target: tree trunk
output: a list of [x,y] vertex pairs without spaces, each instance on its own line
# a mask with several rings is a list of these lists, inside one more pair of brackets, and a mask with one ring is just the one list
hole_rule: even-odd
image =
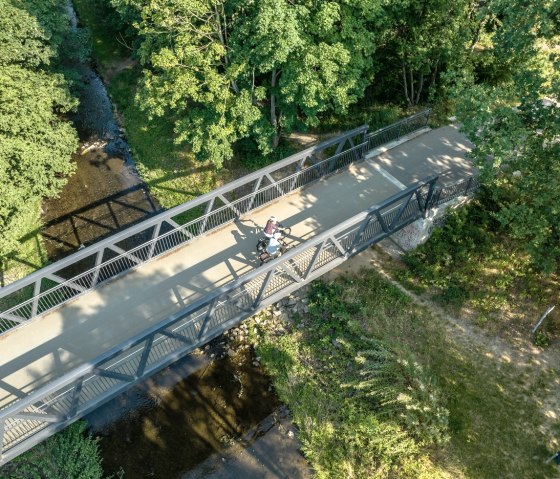
[[411,106],[411,100],[409,95],[407,79],[407,75],[405,61],[403,58],[402,63],[402,67],[403,83],[406,100],[409,107]]
[[424,76],[422,72],[420,75],[419,85],[418,89],[414,103],[414,106],[417,106],[419,104],[420,98],[421,93],[423,88],[424,82]]
[[280,137],[280,128],[277,115],[274,89],[276,85],[277,71],[276,69],[273,69],[271,76],[271,85],[270,108],[270,122],[274,129],[274,135],[272,141],[272,147],[275,148],[279,145]]

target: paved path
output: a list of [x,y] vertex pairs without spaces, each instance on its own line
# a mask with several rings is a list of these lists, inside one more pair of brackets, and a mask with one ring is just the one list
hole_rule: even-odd
[[144,265],[123,277],[78,298],[69,304],[1,337],[0,342],[0,407],[10,403],[20,396],[88,361],[132,336],[161,321],[181,308],[186,302],[195,300],[215,288],[243,275],[257,266],[254,250],[259,229],[273,213],[286,225],[292,227],[291,241],[296,244],[330,228],[392,195],[414,180],[445,170],[452,170],[444,182],[454,181],[473,171],[464,155],[471,145],[452,127],[446,127],[422,135],[400,146],[352,167],[348,170],[292,194],[186,246],[155,261]]

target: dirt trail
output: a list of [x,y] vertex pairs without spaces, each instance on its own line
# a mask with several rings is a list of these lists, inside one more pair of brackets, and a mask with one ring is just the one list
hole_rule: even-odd
[[436,318],[440,319],[447,332],[455,341],[470,351],[477,352],[495,363],[499,369],[508,364],[512,382],[521,386],[520,392],[528,397],[534,394],[532,385],[544,374],[548,381],[545,395],[540,398],[540,402],[544,416],[551,421],[539,425],[540,432],[551,439],[547,445],[551,451],[560,449],[560,438],[554,437],[557,432],[554,428],[560,416],[560,375],[558,371],[560,364],[560,350],[554,346],[544,349],[535,346],[529,337],[525,338],[519,336],[507,341],[503,338],[490,335],[480,328],[459,317],[454,316],[432,301],[407,289],[390,275],[386,266],[386,261],[395,261],[385,253],[376,248],[370,248],[349,260],[328,274],[327,278],[332,279],[339,275],[357,273],[360,269],[373,267],[388,281],[409,297],[414,303],[429,310]]

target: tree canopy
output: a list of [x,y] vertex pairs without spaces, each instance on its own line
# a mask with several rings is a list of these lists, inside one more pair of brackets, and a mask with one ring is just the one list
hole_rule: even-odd
[[3,186],[0,198],[0,257],[5,257],[17,249],[18,239],[25,233],[31,218],[36,218],[39,213],[40,200],[57,194],[65,182],[64,176],[74,171],[69,158],[77,146],[77,134],[65,116],[77,104],[70,92],[68,83],[63,74],[57,71],[59,64],[59,49],[63,43],[68,27],[68,19],[64,11],[64,2],[60,0],[34,1],[12,1],[4,0],[0,9],[0,182]]
[[556,270],[560,265],[560,54],[558,47],[560,36],[559,8],[552,2],[525,3],[496,1],[492,6],[502,23],[493,38],[494,53],[502,64],[515,64],[511,78],[497,84],[475,83],[473,78],[466,79],[457,90],[457,113],[464,130],[475,145],[471,155],[480,167],[483,179],[498,206],[497,217],[513,237],[523,241],[538,266],[546,270]]
[[174,115],[178,141],[188,142],[201,159],[210,159],[218,166],[233,155],[232,144],[240,138],[251,137],[265,154],[278,144],[280,134],[298,126],[318,124],[318,113],[328,110],[343,112],[362,95],[369,82],[368,75],[373,69],[373,54],[376,43],[375,25],[380,21],[379,5],[373,1],[351,2],[327,2],[271,0],[253,1],[223,0],[154,0],[148,4],[134,0],[112,0],[112,4],[124,15],[134,18],[142,41],[138,54],[145,68],[145,76],[139,100],[151,115]]
[[322,113],[343,114],[362,97],[367,87],[378,92],[382,98],[414,107],[427,99],[437,89],[441,73],[466,61],[468,45],[476,43],[477,27],[483,24],[478,13],[482,6],[471,0],[459,0],[451,5],[443,0],[401,0],[389,3],[378,0],[337,0],[322,2],[311,0],[154,0],[147,2],[136,0],[109,0],[119,13],[121,21],[136,26],[138,55],[144,68],[143,87],[137,99],[151,116],[166,115],[174,119],[177,141],[189,144],[200,159],[211,159],[218,167],[232,156],[235,142],[243,138],[251,138],[265,155],[277,146],[281,135],[290,133],[293,129],[317,126]]

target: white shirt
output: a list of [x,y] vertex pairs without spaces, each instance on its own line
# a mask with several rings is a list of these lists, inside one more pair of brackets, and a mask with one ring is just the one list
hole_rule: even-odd
[[280,246],[280,244],[276,237],[271,237],[266,250],[267,252],[268,253],[272,255],[276,254]]

